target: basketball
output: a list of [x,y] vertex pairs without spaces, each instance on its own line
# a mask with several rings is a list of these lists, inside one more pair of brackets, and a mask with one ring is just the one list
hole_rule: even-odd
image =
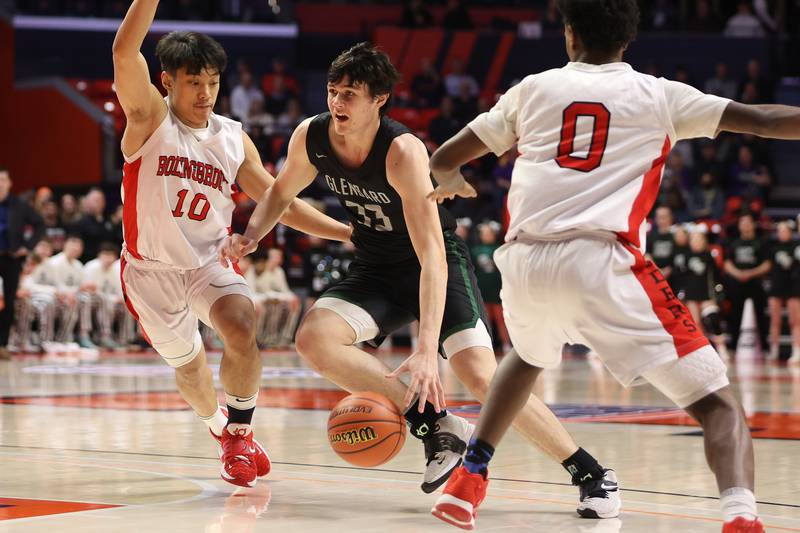
[[389,461],[402,449],[406,435],[405,421],[402,414],[392,401],[380,394],[373,392],[358,392],[345,397],[331,411],[328,421],[328,439],[333,450],[348,463],[363,467],[376,467]]

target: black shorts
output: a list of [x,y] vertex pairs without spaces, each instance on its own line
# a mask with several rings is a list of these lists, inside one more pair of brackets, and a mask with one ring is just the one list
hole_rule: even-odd
[[800,285],[792,279],[780,279],[771,278],[768,284],[769,288],[768,293],[768,297],[777,298],[784,300],[800,297]]
[[[378,326],[379,334],[375,339],[377,345],[386,336],[419,318],[419,287],[421,267],[416,260],[394,265],[380,265],[368,263],[356,259],[350,265],[347,277],[326,291],[320,298],[336,298],[354,304],[367,312]],[[445,243],[448,272],[446,299],[439,342],[440,346],[457,333],[485,329],[488,322],[485,316],[483,303],[468,250],[464,242],[452,233],[445,231]],[[491,349],[491,336],[489,331],[484,335],[477,334],[480,340],[464,340],[471,346],[485,346]]]

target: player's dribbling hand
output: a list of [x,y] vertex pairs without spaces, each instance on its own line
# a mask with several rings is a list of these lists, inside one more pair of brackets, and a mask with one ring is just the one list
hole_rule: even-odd
[[446,407],[445,398],[438,371],[438,355],[435,351],[431,354],[424,351],[417,351],[409,357],[394,371],[386,376],[386,378],[395,378],[407,372],[412,376],[404,400],[404,406],[409,406],[418,394],[418,409],[420,413],[424,412],[426,400],[433,404],[437,413]]
[[258,243],[254,240],[239,234],[234,233],[225,238],[219,252],[219,261],[222,266],[227,268],[230,263],[234,263],[243,257],[255,251]]
[[476,188],[470,185],[460,174],[456,180],[450,180],[449,184],[446,182],[437,186],[432,192],[428,194],[427,198],[431,200],[435,200],[440,204],[447,200],[452,200],[457,196],[465,198],[472,198],[477,196]]

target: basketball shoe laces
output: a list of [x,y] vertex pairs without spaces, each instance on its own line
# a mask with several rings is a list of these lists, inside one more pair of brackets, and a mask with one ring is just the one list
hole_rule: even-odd
[[466,449],[466,443],[458,437],[452,433],[446,432],[440,432],[440,426],[438,423],[434,425],[434,430],[430,436],[423,440],[425,454],[427,459],[426,466],[437,460],[440,465],[445,459],[444,455],[437,457],[441,452],[448,451],[452,451],[458,455],[462,455]]
[[595,480],[591,480],[579,485],[580,493],[580,501],[583,501],[587,498],[598,498],[603,499],[608,498],[608,493],[618,491],[618,484],[607,480],[606,481],[605,476]]
[[236,436],[236,440],[232,443],[234,445],[225,447],[223,457],[223,462],[233,468],[237,463],[244,462],[254,468],[256,467],[254,460],[256,451],[254,446],[248,437],[246,429],[238,429],[230,435]]

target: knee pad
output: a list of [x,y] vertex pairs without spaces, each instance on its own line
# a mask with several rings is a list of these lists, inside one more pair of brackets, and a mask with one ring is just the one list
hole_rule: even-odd
[[709,306],[701,311],[701,318],[704,329],[714,335],[721,335],[722,333],[721,322],[719,312],[719,308],[716,306]]

